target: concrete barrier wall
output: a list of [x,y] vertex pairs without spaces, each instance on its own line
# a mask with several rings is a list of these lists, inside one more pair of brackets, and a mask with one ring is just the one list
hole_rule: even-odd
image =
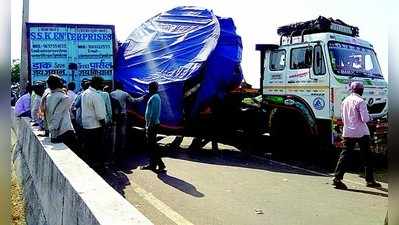
[[36,136],[40,132],[36,129],[31,127],[29,120],[25,118],[19,119],[12,118],[12,124],[13,130],[17,135],[17,142],[13,155],[14,166],[22,186],[27,210],[27,218],[28,224],[37,225],[71,225],[75,224],[88,225],[134,225],[147,225],[152,224],[149,220],[120,195],[111,187],[84,162],[63,144],[51,144],[48,138]]

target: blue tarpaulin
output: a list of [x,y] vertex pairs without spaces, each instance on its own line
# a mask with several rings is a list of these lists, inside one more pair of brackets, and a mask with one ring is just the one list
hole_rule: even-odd
[[[241,39],[236,33],[234,22],[231,18],[223,18],[215,16],[212,11],[197,7],[184,7],[175,8],[166,12],[159,14],[148,20],[132,32],[128,38],[118,49],[115,80],[121,82],[125,90],[137,97],[148,92],[148,84],[153,81],[157,81],[160,85],[160,93],[162,101],[161,118],[161,124],[169,126],[181,126],[187,120],[194,117],[209,104],[217,98],[221,99],[226,92],[239,85],[243,77],[240,66],[242,46]],[[144,114],[146,102],[137,105],[134,110],[140,114]]]

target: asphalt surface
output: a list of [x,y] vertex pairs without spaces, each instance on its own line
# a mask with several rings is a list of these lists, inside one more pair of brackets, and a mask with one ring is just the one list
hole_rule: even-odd
[[[157,174],[151,171],[138,169],[138,166],[145,165],[148,161],[146,154],[142,152],[133,150],[125,159],[120,169],[113,169],[103,178],[155,224],[163,225],[174,224],[217,225],[221,224],[238,225],[332,225],[372,225],[383,224],[388,205],[388,199],[387,184],[383,184],[383,189],[377,189],[364,187],[364,180],[356,174],[347,174],[344,181],[350,189],[345,191],[334,189],[331,184],[331,178],[322,171],[312,171],[244,154],[233,147],[219,144],[220,151],[215,152],[210,149],[210,144],[205,146],[205,150],[187,151],[191,139],[185,138],[180,149],[163,150],[165,155],[163,159],[167,167],[167,174]],[[163,145],[170,142],[172,138],[168,137],[158,141]]]

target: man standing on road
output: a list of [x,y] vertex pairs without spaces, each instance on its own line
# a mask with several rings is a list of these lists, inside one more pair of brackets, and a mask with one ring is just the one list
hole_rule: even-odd
[[72,110],[72,111],[75,115],[76,125],[78,129],[82,129],[82,125],[81,106],[81,97],[84,91],[88,89],[89,87],[90,81],[88,80],[82,80],[81,84],[82,88],[82,90],[77,94],[73,103]]
[[160,119],[161,103],[161,99],[158,93],[158,82],[151,82],[149,85],[149,91],[150,97],[147,103],[145,114],[145,119],[146,123],[145,127],[146,133],[146,140],[149,151],[150,157],[150,161],[149,165],[143,167],[140,169],[147,169],[155,171],[158,168],[157,172],[165,172],[165,166],[161,158],[161,154],[159,149],[157,145],[157,141],[156,139],[159,126],[160,122],[159,117]]
[[364,90],[363,83],[359,82],[352,82],[350,86],[352,94],[345,98],[342,104],[342,106],[343,134],[345,149],[343,149],[339,158],[335,171],[335,177],[332,184],[338,189],[347,189],[347,186],[342,181],[344,174],[347,170],[349,157],[352,153],[357,142],[359,145],[361,154],[365,167],[365,176],[367,187],[381,187],[381,185],[374,180],[373,171],[372,153],[369,148],[370,134],[367,124],[370,120],[370,117],[368,112],[366,103],[362,97],[363,91]]
[[37,126],[41,127],[40,128],[40,129],[44,129],[43,121],[39,114],[40,114],[40,107],[41,101],[45,88],[45,84],[43,83],[38,83],[32,87],[35,94],[35,96],[32,102],[31,113],[32,120],[34,124],[32,125]]
[[72,104],[76,97],[77,96],[75,92],[76,86],[74,82],[69,82],[67,85],[67,94],[70,98],[71,100],[71,104]]
[[77,96],[75,92],[75,90],[76,86],[74,82],[69,82],[67,85],[67,91],[66,93],[69,97],[70,101],[70,105],[71,117],[72,123],[75,129],[76,129],[77,123],[76,125],[76,120],[74,112],[73,104]]
[[[84,144],[85,144],[84,133],[82,122],[82,112],[81,103],[82,103],[81,99],[83,92],[89,88],[90,81],[86,79],[83,79],[81,83],[82,89],[77,95],[74,101],[72,108],[72,113],[74,113],[75,117],[75,122],[76,122],[74,127],[77,134],[78,141],[81,147],[81,149],[85,149]],[[87,157],[87,152],[83,151],[82,156],[86,161]]]
[[100,95],[104,102],[106,110],[106,117],[105,121],[107,125],[110,125],[112,121],[112,109],[111,105],[110,94],[104,91],[103,92],[104,81],[102,77],[97,77],[99,84],[99,86],[100,87],[96,88],[98,94]]
[[72,150],[79,155],[79,150],[75,133],[72,124],[70,114],[70,99],[62,89],[62,85],[61,78],[57,75],[50,75],[47,81],[47,85],[51,91],[50,93],[43,97],[44,111],[44,116],[46,123],[48,127],[50,137],[52,143],[58,143],[62,142],[66,145]]
[[[128,102],[132,103],[142,101],[143,97],[138,98],[134,98],[128,93],[122,90],[123,88],[121,82],[115,82],[115,90],[110,93],[112,99],[116,100],[119,104],[120,109],[120,113],[115,113],[114,117],[114,121],[116,126],[116,133],[115,154],[116,160],[123,158],[123,154],[126,152],[127,134],[127,129],[129,125],[127,115],[127,104]],[[115,110],[115,105],[114,108]]]
[[97,91],[101,88],[102,83],[102,79],[99,77],[93,77],[90,83],[89,88],[82,93],[81,100],[82,123],[85,142],[84,146],[86,151],[87,151],[88,163],[93,169],[100,173],[104,172],[104,155],[103,142],[106,113],[105,103],[100,95]]

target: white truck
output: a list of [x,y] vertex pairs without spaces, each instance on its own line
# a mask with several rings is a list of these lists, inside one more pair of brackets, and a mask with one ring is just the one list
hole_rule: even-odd
[[257,44],[255,49],[261,51],[261,81],[262,105],[268,113],[267,117],[270,134],[282,142],[287,141],[309,140],[309,138],[323,146],[334,146],[338,148],[342,147],[342,137],[341,102],[349,93],[349,84],[354,81],[360,81],[364,83],[365,88],[363,96],[368,104],[368,110],[373,120],[369,123],[371,134],[373,151],[384,154],[386,149],[388,103],[387,98],[387,83],[384,79],[377,57],[372,45],[368,42],[359,38],[359,29],[336,19],[321,17],[314,20],[283,26],[278,29],[280,37],[280,45],[268,44]]

